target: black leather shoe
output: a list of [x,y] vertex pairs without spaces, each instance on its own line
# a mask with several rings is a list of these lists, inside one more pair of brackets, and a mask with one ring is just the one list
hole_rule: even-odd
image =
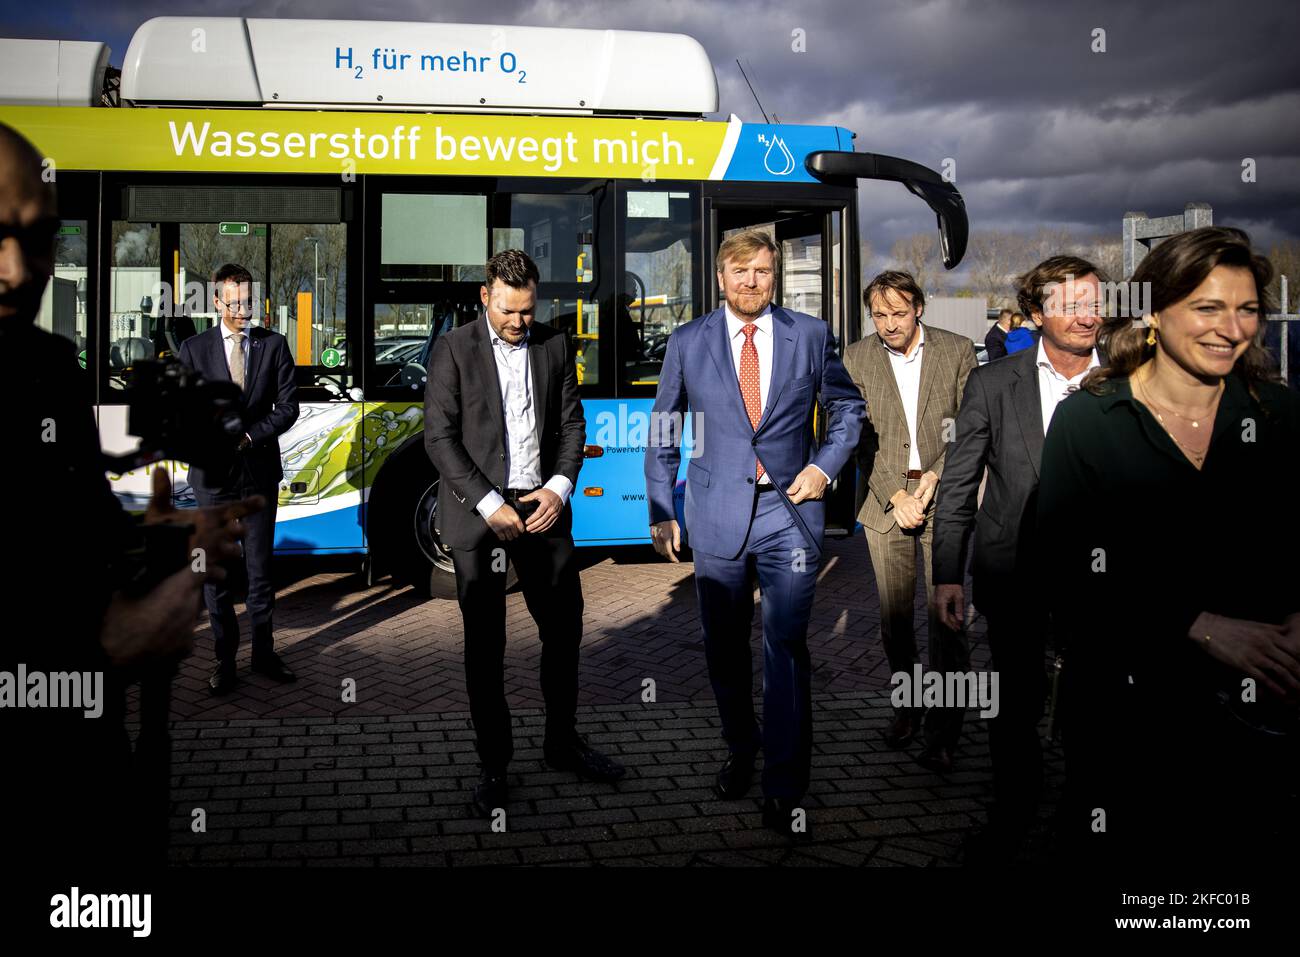
[[624,766],[588,746],[584,738],[576,735],[569,744],[559,747],[544,747],[544,761],[553,770],[570,771],[577,773],[581,779],[606,783],[620,780],[627,772]]
[[891,749],[902,749],[907,747],[913,740],[917,727],[918,722],[908,713],[895,718],[890,727],[882,734],[886,743]]
[[232,691],[237,683],[237,677],[233,667],[219,665],[212,673],[208,682],[211,695],[216,696],[226,695]]
[[297,680],[296,676],[282,661],[277,654],[271,652],[254,660],[251,667],[252,672],[264,675],[277,682],[284,683],[290,683]]
[[1024,835],[1022,831],[1009,831],[991,825],[968,834],[963,841],[963,863],[967,868],[998,869],[1010,867],[1016,862]]
[[918,763],[929,770],[941,774],[949,774],[953,769],[953,757],[951,751],[943,747],[930,748],[926,747],[915,759]]
[[751,785],[754,771],[754,754],[731,753],[719,770],[713,789],[716,796],[721,800],[735,800],[744,797]]
[[472,802],[476,813],[480,818],[491,819],[496,809],[505,809],[508,799],[508,786],[505,772],[489,772],[485,771],[472,793]]
[[[806,843],[812,840],[810,823],[805,812],[797,821],[794,812],[801,807],[797,801],[784,798],[765,798],[762,816],[763,826],[797,843]],[[794,830],[796,822],[803,830]]]

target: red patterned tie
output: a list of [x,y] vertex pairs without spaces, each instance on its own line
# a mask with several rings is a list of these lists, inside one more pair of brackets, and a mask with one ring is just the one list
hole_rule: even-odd
[[[757,327],[752,321],[742,327],[745,339],[741,354],[739,381],[743,400],[752,428],[756,429],[762,414],[760,378],[758,353],[753,340]],[[761,463],[757,463],[756,478],[761,478],[764,474],[764,469]]]

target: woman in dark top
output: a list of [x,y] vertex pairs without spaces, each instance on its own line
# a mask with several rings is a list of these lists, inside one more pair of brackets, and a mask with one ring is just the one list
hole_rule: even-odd
[[1040,473],[1039,530],[1055,631],[1064,643],[1066,789],[1059,818],[1063,849],[1082,863],[1232,861],[1294,852],[1297,816],[1294,796],[1300,756],[1300,506],[1278,491],[1295,482],[1300,462],[1300,397],[1274,381],[1271,358],[1261,346],[1265,291],[1273,270],[1239,230],[1207,226],[1166,240],[1146,257],[1131,281],[1151,284],[1144,324],[1122,316],[1107,320],[1098,343],[1109,359],[1058,407],[1045,440]]
[[984,347],[989,361],[1004,357],[1007,353],[1005,342],[1008,334],[1014,327],[1012,321],[1013,311],[1004,307],[1000,312],[999,316],[986,335],[984,341]]

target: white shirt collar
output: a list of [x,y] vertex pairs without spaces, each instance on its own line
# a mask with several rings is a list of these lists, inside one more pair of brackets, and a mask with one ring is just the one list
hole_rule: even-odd
[[[729,338],[733,338],[741,333],[742,327],[748,323],[735,315],[730,308],[729,304],[724,304],[725,314],[728,326]],[[773,312],[770,302],[764,310],[754,321],[759,331],[771,334]]]
[[919,338],[911,354],[909,355],[894,349],[885,342],[882,337],[881,343],[889,354],[906,362],[911,362],[916,360],[921,354],[921,348],[924,344],[925,334],[925,328],[922,322],[918,319],[917,324],[919,331]]
[[[1050,374],[1063,381],[1071,381],[1054,367],[1048,358],[1045,351],[1042,338],[1040,336],[1037,348],[1037,366],[1041,369],[1046,369]],[[1078,379],[1094,368],[1100,365],[1096,348],[1093,347],[1088,365],[1084,372],[1072,378]]]

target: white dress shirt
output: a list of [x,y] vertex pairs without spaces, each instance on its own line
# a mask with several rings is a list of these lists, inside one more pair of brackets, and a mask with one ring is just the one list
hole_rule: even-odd
[[[506,428],[506,488],[535,489],[541,482],[540,448],[536,428],[536,413],[530,363],[528,357],[528,333],[518,345],[512,345],[499,338],[485,315],[488,335],[496,364]],[[506,503],[501,494],[492,488],[476,505],[476,509],[485,520]],[[560,496],[562,505],[567,502],[574,486],[566,476],[556,474],[542,486]]]
[[924,344],[924,324],[917,322],[919,338],[910,355],[897,351],[881,340],[888,354],[891,368],[899,390],[905,414],[910,439],[908,470],[920,470],[922,466],[917,443],[917,425],[922,361],[922,348]]
[[[753,322],[757,329],[753,338],[758,357],[760,382],[760,411],[766,412],[772,374],[774,335],[772,308],[770,303]],[[740,373],[742,353],[745,341],[743,329],[748,323],[735,315],[728,304],[724,304],[729,339],[738,384]],[[758,484],[763,485],[773,484],[766,469]]]
[[1067,378],[1055,369],[1047,357],[1041,337],[1037,347],[1037,364],[1040,398],[1044,435],[1046,434],[1057,405],[1071,392],[1076,391],[1081,381],[1090,370],[1100,365],[1096,349],[1092,350],[1089,364],[1084,371],[1075,376]]

